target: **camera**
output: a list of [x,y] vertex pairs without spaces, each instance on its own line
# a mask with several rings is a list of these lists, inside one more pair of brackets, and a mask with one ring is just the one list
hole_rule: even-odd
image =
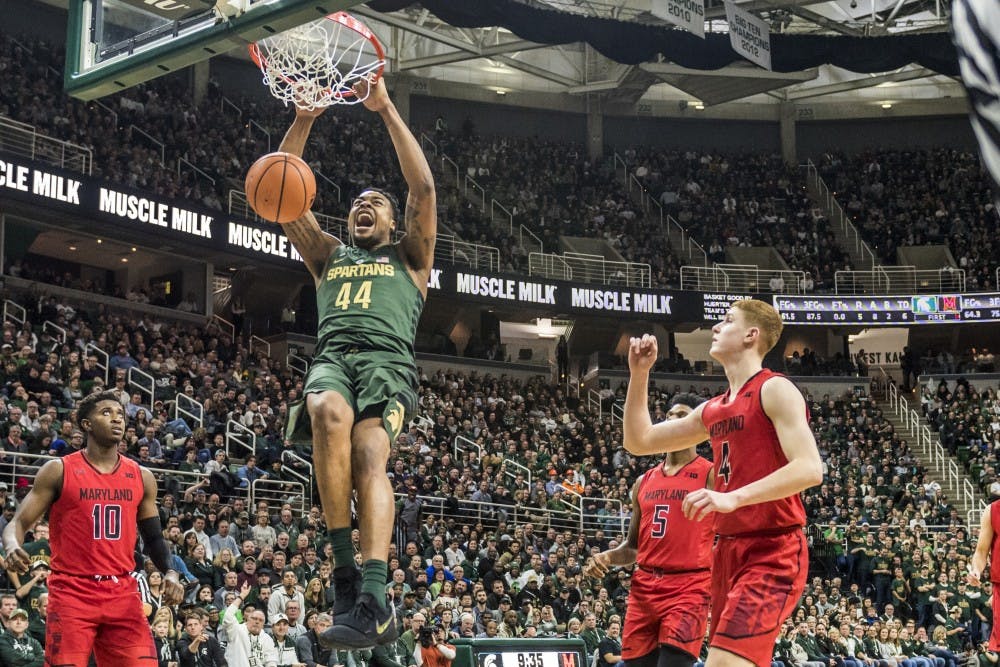
[[435,644],[435,634],[437,630],[437,626],[425,626],[420,629],[418,638],[420,643],[423,648],[427,648]]

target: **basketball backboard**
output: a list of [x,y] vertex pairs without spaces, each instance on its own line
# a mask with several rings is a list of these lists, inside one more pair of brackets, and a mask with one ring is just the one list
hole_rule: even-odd
[[245,48],[248,43],[358,4],[359,0],[75,0],[70,2],[65,75],[65,90],[74,97],[87,100],[104,96],[237,48]]

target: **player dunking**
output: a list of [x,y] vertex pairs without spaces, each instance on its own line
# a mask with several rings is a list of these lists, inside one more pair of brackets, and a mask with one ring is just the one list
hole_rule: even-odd
[[[997,543],[1000,539],[1000,500],[992,502],[982,514],[979,534],[976,548],[969,565],[969,580],[978,587],[980,578],[989,564],[989,578],[994,591],[1000,590],[1000,548]],[[1000,651],[1000,605],[995,602],[992,606],[993,612],[990,637],[988,643],[989,651]]]
[[[436,198],[432,174],[421,149],[389,98],[382,79],[369,91],[367,81],[354,89],[368,110],[378,113],[387,127],[409,190],[403,219],[406,235],[399,243],[391,243],[399,215],[393,197],[379,189],[366,189],[353,200],[347,223],[351,246],[322,231],[311,213],[283,227],[316,282],[319,323],[317,353],[304,388],[311,425],[318,484],[334,556],[335,624],[319,637],[326,647],[363,648],[392,641],[399,635],[391,605],[386,605],[387,564],[395,501],[386,470],[390,444],[398,437],[408,412],[415,408],[417,379],[413,343],[427,289],[436,238]],[[301,155],[315,118],[323,111],[299,111],[279,150]],[[351,491],[356,490],[363,564],[359,591],[351,538]]]
[[[642,475],[632,488],[632,514],[628,534],[624,543],[616,548],[596,554],[585,566],[586,576],[605,576],[611,566],[625,566],[638,563],[630,589],[621,654],[628,667],[689,667],[696,661],[704,638],[709,608],[711,551],[714,533],[710,522],[694,522],[682,515],[682,502],[688,493],[712,486],[712,463],[697,455],[694,447],[669,453],[665,460]],[[680,394],[671,399],[667,420],[680,419],[690,413],[705,400],[693,394]]]
[[[125,412],[114,391],[93,394],[78,402],[77,422],[87,436],[86,449],[42,465],[27,496],[3,534],[8,569],[27,573],[30,557],[21,546],[27,530],[49,510],[52,573],[48,580],[49,604],[46,631],[46,665],[85,667],[93,651],[99,666],[156,664],[154,641],[144,614],[136,580],[128,574],[133,569],[137,533],[142,536],[146,552],[161,572],[168,573],[170,552],[162,536],[156,503],[157,485],[151,472],[119,454],[117,448],[126,428]],[[179,604],[184,591],[173,577],[165,582],[164,605]]]
[[629,356],[631,379],[626,400],[623,443],[630,452],[641,455],[682,450],[710,437],[713,450],[714,490],[702,489],[690,492],[683,502],[684,515],[699,521],[715,512],[715,528],[719,538],[713,554],[709,667],[770,664],[776,635],[803,593],[808,571],[808,549],[802,530],[806,516],[798,493],[822,481],[822,466],[815,440],[809,426],[804,398],[789,380],[762,367],[762,359],[779,340],[783,324],[777,312],[762,300],[737,301],[712,330],[711,356],[723,365],[731,388],[680,419],[651,425],[646,399],[649,372],[658,355],[655,337],[631,338]]

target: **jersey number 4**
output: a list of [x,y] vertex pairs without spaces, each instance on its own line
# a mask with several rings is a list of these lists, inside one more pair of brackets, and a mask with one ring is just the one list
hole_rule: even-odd
[[118,540],[121,536],[121,505],[102,505],[98,504],[93,507],[92,517],[94,521],[93,528],[93,538],[96,540]]
[[728,441],[724,441],[721,447],[722,451],[720,464],[718,469],[718,473],[723,479],[726,485],[729,483],[732,472],[730,461],[730,444]]
[[653,510],[651,531],[650,536],[653,538],[660,538],[664,537],[667,531],[668,523],[668,518],[670,507],[669,505],[656,505]]

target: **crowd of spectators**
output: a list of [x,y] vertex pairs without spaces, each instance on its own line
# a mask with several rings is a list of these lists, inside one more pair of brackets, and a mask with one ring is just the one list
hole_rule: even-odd
[[[130,420],[121,451],[157,472],[162,487],[161,516],[179,568],[196,587],[179,609],[160,608],[157,574],[140,574],[152,629],[165,656],[206,631],[228,646],[234,621],[264,611],[263,624],[283,642],[291,634],[297,661],[309,663],[300,651],[314,650],[315,628],[330,620],[330,552],[318,506],[296,515],[294,502],[248,504],[245,487],[262,477],[289,482],[288,461],[309,462],[309,450],[282,437],[289,404],[301,396],[301,380],[212,325],[180,324],[47,297],[28,300],[26,325],[4,324],[0,346],[0,465],[21,466],[11,490],[0,482],[1,528],[30,485],[30,455],[66,455],[84,444],[71,418],[75,401],[96,388],[121,388]],[[438,372],[420,377],[420,421],[393,443],[388,471],[399,497],[389,590],[408,630],[395,646],[369,654],[326,656],[313,664],[421,665],[421,653],[452,637],[580,636],[593,651],[619,631],[631,578],[624,570],[597,581],[581,575],[586,555],[623,539],[629,486],[650,461],[636,460],[621,449],[621,427],[545,380],[517,381],[505,376]],[[799,665],[797,644],[811,661],[820,656],[887,660],[915,654],[940,657],[950,667],[961,655],[981,655],[989,587],[978,590],[960,580],[972,546],[962,520],[870,396],[808,397],[812,423],[825,461],[825,484],[805,495],[815,577],[776,649],[778,657]],[[805,247],[819,287],[840,261],[826,244],[825,224],[805,207],[799,183],[766,159],[680,154],[645,158],[642,180],[682,217],[725,231],[716,244],[788,246],[787,259]],[[513,140],[485,140],[462,148],[476,177],[561,231],[603,236],[626,251],[641,229],[614,240],[632,204],[602,187],[608,166],[588,164],[577,147],[533,144],[541,161],[566,159],[543,178],[512,167],[526,147]],[[134,140],[126,152],[105,112],[90,104],[68,102],[62,116],[51,114],[48,62],[58,63],[57,49],[35,42],[29,51],[1,38],[0,67],[18,83],[0,89],[0,111],[99,150],[94,165],[105,176],[161,194],[191,197],[214,205],[198,182],[168,181],[165,169],[135,169],[159,156]],[[119,125],[154,118],[163,122],[171,150],[232,179],[263,148],[241,128],[228,130],[179,104],[168,83],[153,83],[118,99]],[[967,452],[977,480],[995,478],[996,393],[961,385],[927,394],[927,413],[956,453]],[[332,116],[315,137],[347,160],[323,162],[323,173],[349,189],[367,183],[398,190],[398,183],[380,182],[392,150],[369,120]],[[44,567],[10,583],[33,628],[45,627]],[[252,431],[254,456],[228,458],[223,432],[231,419]],[[201,403],[203,421],[198,428],[174,417],[170,407],[180,392]],[[128,384],[127,371],[135,366],[155,378],[156,395],[150,404]],[[662,419],[673,389],[653,387],[649,398],[654,420]],[[9,599],[0,603],[0,623],[7,630],[22,621]],[[49,318],[70,333],[62,342],[30,325]],[[788,238],[789,218],[809,218],[804,238]],[[480,230],[479,223],[454,211],[462,235]],[[231,152],[204,152],[210,140],[228,145]],[[109,354],[107,380],[93,347]],[[740,174],[731,189],[721,183],[724,174]],[[978,366],[993,360],[982,350],[972,357]],[[860,633],[863,649],[840,638]],[[657,267],[668,284],[676,267]],[[35,530],[35,544],[46,539],[42,525]],[[581,531],[579,503],[588,522]],[[220,103],[213,89],[206,104]]]
[[678,221],[704,249],[711,263],[727,263],[726,248],[732,246],[774,247],[792,270],[804,271],[803,291],[824,291],[833,289],[835,271],[850,268],[847,257],[837,244],[828,221],[807,195],[803,174],[785,164],[779,154],[704,152],[693,150],[634,150],[625,150],[625,159],[633,168],[636,177]]
[[[12,82],[0,92],[0,114],[33,125],[42,133],[93,148],[95,174],[157,195],[184,198],[214,209],[224,207],[230,189],[240,189],[247,165],[276,145],[290,121],[291,112],[267,98],[263,89],[232,101],[240,109],[239,122],[232,122],[236,112],[218,113],[224,101],[217,83],[210,81],[204,100],[192,107],[186,78],[176,75],[159,78],[96,102],[85,103],[66,97],[61,90],[62,49],[43,40],[0,35],[0,69]],[[526,271],[528,250],[538,249],[534,237],[512,244],[510,220],[491,221],[491,208],[453,185],[456,177],[472,176],[485,190],[487,202],[493,198],[513,214],[517,239],[521,223],[541,242],[546,252],[561,252],[559,236],[581,236],[604,239],[628,261],[649,263],[654,286],[678,286],[680,263],[656,217],[646,216],[618,178],[611,154],[590,161],[582,145],[536,138],[479,137],[471,124],[454,133],[442,126],[427,131],[460,172],[440,160],[432,160],[439,184],[439,214],[443,232],[454,234],[460,240],[499,248],[502,271]],[[807,290],[830,287],[834,271],[846,265],[826,223],[810,204],[799,176],[783,166],[778,156],[763,154],[719,155],[689,151],[638,154],[628,149],[624,157],[639,181],[653,192],[703,246],[713,262],[724,262],[726,245],[774,246],[792,268],[808,273]],[[387,134],[362,110],[349,108],[330,113],[315,128],[305,158],[322,177],[315,209],[336,216],[346,214],[348,194],[370,185],[401,193],[405,190]],[[174,169],[180,157],[215,180],[214,184],[193,168]],[[52,113],[51,99],[60,98],[59,113]]]
[[[244,485],[263,475],[282,480],[286,449],[308,461],[309,451],[281,437],[288,403],[300,395],[302,382],[214,329],[152,320],[42,297],[26,304],[30,323],[45,308],[71,333],[63,344],[28,326],[5,325],[0,349],[3,359],[0,466],[29,454],[66,454],[83,445],[71,419],[74,400],[105,383],[89,343],[109,352],[109,383],[127,390],[127,368],[140,367],[157,379],[156,403],[148,405],[138,393],[126,393],[129,423],[121,451],[154,470],[162,481],[161,516],[179,568],[194,585],[186,603],[174,611],[158,608],[159,576],[149,571],[142,578],[152,626],[162,645],[191,638],[201,624],[227,645],[226,618],[248,618],[247,606],[264,611],[264,625],[282,636],[282,614],[297,644],[330,611],[329,548],[318,506],[298,515],[295,502],[249,503]],[[420,375],[419,411],[422,416],[393,443],[388,471],[399,499],[389,589],[407,625],[410,640],[438,643],[459,636],[581,636],[592,651],[616,634],[628,599],[629,572],[614,572],[602,581],[583,577],[581,567],[588,554],[622,540],[629,516],[628,491],[637,474],[653,461],[634,459],[621,448],[621,425],[592,413],[579,400],[541,378],[522,382],[501,375],[438,372]],[[959,580],[972,546],[959,516],[870,396],[806,396],[826,469],[824,485],[806,494],[815,579],[792,619],[811,637],[860,627],[863,634],[895,629],[910,641],[941,626],[953,638],[948,651],[967,654],[985,630],[980,618],[988,591],[976,592]],[[35,572],[11,583],[35,626],[44,621],[44,575]],[[256,457],[228,461],[222,433],[228,420],[238,420],[254,432]],[[180,391],[204,404],[203,427],[191,430],[173,420],[168,406]],[[30,483],[28,473],[15,477],[14,490],[0,488],[4,524]],[[662,419],[670,397],[682,387],[651,387],[649,405],[655,420]],[[412,641],[388,649],[400,665],[420,664]],[[389,660],[375,654],[329,658],[367,663]],[[181,472],[203,476],[200,482],[179,481]],[[625,389],[620,385],[608,397],[619,401]],[[421,624],[441,630],[420,634]]]
[[937,381],[931,380],[921,387],[921,403],[924,416],[938,436],[942,445],[963,464],[970,478],[993,499],[1000,498],[1000,485],[997,481],[997,471],[1000,467],[998,456],[1000,441],[1000,402],[994,387],[978,388],[963,377],[953,381],[942,379]]
[[993,206],[988,178],[982,167],[977,153],[943,148],[930,150],[888,150],[864,152],[851,156],[835,153],[825,154],[820,162],[821,174],[861,234],[882,262],[891,265],[898,264],[897,249],[904,246],[942,244],[949,248],[958,268],[965,270],[968,291],[993,288],[995,280],[993,272],[1000,262],[1000,249],[995,242],[996,212]]

